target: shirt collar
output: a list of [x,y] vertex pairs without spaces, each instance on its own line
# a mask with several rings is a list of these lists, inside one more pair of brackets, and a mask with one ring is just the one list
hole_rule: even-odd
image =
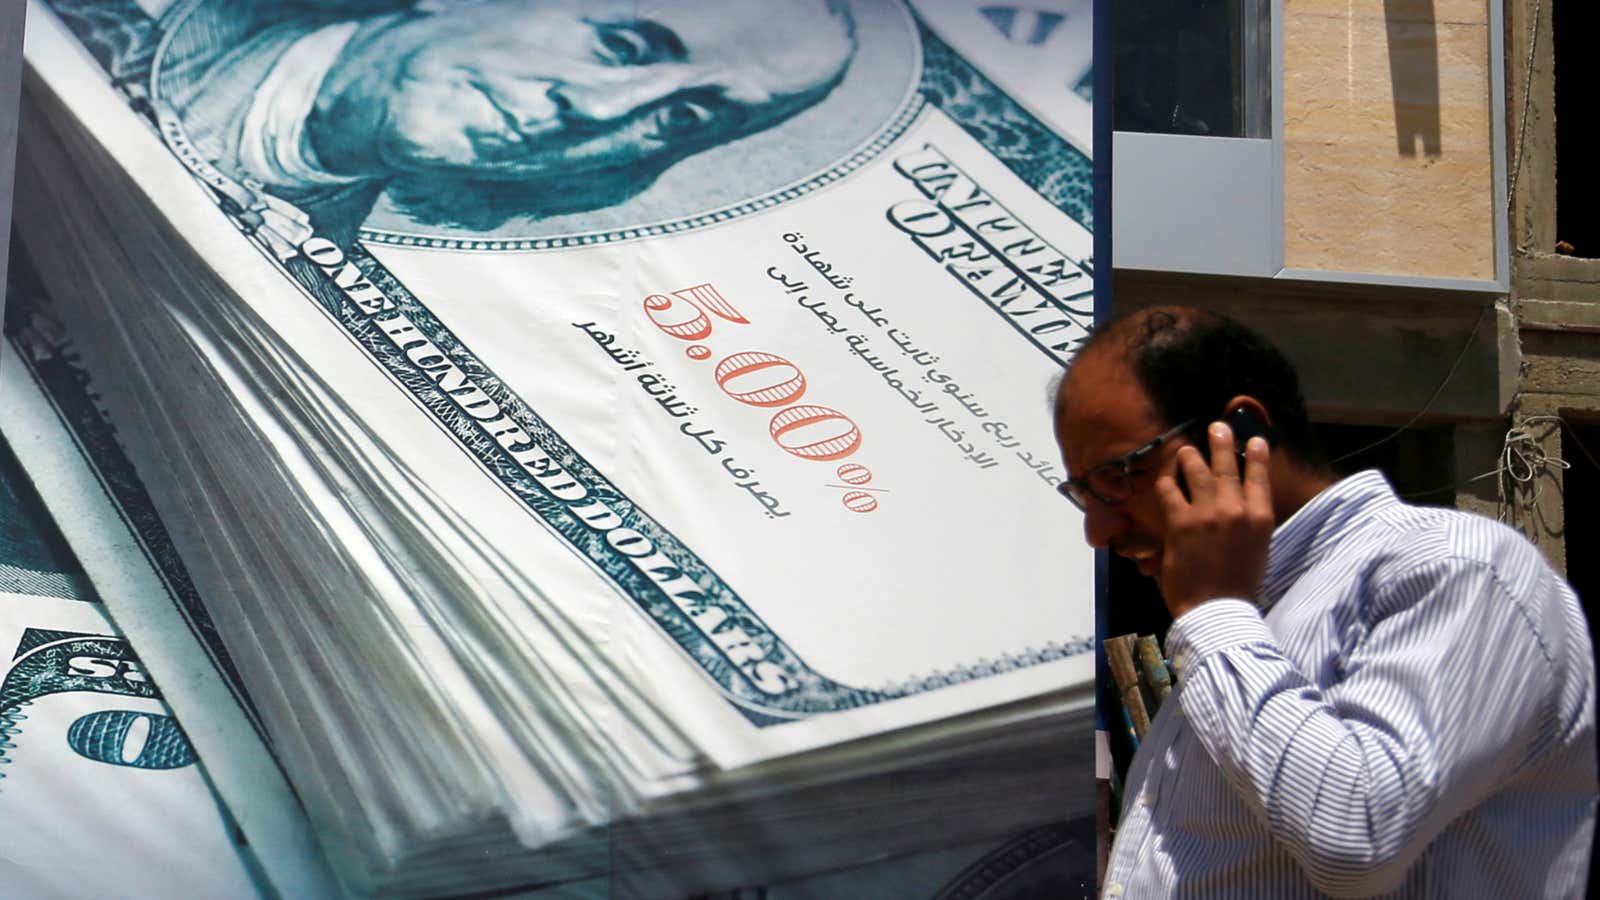
[[1401,502],[1382,473],[1374,468],[1347,477],[1325,488],[1275,529],[1270,542],[1267,571],[1256,601],[1263,611],[1271,608],[1303,574],[1324,557],[1337,540],[1381,509]]

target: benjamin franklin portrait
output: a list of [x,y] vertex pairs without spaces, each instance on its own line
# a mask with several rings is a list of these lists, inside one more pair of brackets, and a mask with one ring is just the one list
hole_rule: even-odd
[[537,219],[611,207],[635,196],[684,159],[780,125],[826,98],[843,80],[857,52],[856,21],[842,0],[320,0],[204,0],[177,4],[162,19],[167,38],[156,54],[153,93],[177,117],[190,143],[224,175],[295,206],[322,235],[343,242],[355,235],[380,199],[415,222],[458,231],[490,233],[511,218]]

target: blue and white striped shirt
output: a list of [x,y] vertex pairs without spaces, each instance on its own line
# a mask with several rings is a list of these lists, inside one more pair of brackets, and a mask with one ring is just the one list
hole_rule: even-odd
[[1453,510],[1416,507],[1401,503],[1380,473],[1368,470],[1325,489],[1273,532],[1267,574],[1256,604],[1231,598],[1205,602],[1177,619],[1166,640],[1179,681],[1152,724],[1128,774],[1126,799],[1105,882],[1107,897],[1286,898],[1334,896],[1569,898],[1584,895],[1597,798],[1594,661],[1585,621],[1575,595],[1522,536],[1492,520]]

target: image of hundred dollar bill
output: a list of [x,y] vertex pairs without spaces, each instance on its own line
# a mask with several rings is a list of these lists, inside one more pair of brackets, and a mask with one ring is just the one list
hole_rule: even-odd
[[129,642],[119,634],[29,484],[13,453],[0,441],[0,849],[0,883],[8,897],[254,897],[260,894],[237,830],[209,786],[201,761]]
[[[892,824],[918,815],[906,797],[880,790],[883,828],[860,816],[834,847],[830,782],[883,789],[914,767],[933,793],[935,764],[958,755],[989,788],[967,792],[967,823],[937,823],[975,841],[1086,807],[1044,745],[1087,727],[1092,690],[1094,561],[1060,485],[1048,387],[1088,336],[1094,310],[1092,143],[1060,101],[1082,104],[1083,55],[1035,80],[1007,60],[1055,60],[1091,32],[1084,4],[1025,10],[973,0],[719,0],[703,3],[501,0],[33,0],[24,109],[36,138],[22,145],[21,237],[88,348],[85,358],[214,615],[183,619],[213,662],[247,726],[276,748],[349,885],[414,888],[523,876],[513,847],[567,851],[576,879],[614,822],[743,809],[806,830],[745,867],[732,831],[673,829],[656,860],[697,859],[678,844],[706,835],[704,888],[771,881],[946,842]],[[1033,778],[977,757],[1005,751],[1039,767]],[[484,873],[476,844],[505,847],[504,874]],[[165,660],[124,622],[154,666]]]
[[[105,130],[113,157],[165,147],[171,171],[126,163],[148,192],[226,278],[253,285],[240,295],[269,334],[342,396],[361,397],[360,421],[397,460],[462,509],[576,621],[608,623],[589,638],[618,672],[661,689],[653,700],[723,767],[741,765],[1091,682],[1093,558],[1075,539],[1076,515],[1052,489],[1062,478],[1041,396],[1092,326],[1092,165],[1081,121],[1049,118],[1081,72],[1030,83],[1005,63],[1018,49],[1081,45],[1091,26],[1083,3],[1041,17],[970,3],[539,3],[499,0],[457,4],[45,0],[29,61],[80,121]],[[524,632],[539,628],[514,604],[499,612]],[[393,80],[355,77],[400,66]]]

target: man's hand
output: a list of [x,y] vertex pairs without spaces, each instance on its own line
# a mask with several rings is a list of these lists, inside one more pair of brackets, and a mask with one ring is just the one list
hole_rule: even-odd
[[1161,476],[1154,486],[1167,522],[1161,561],[1160,589],[1174,619],[1204,601],[1223,597],[1253,599],[1265,575],[1269,543],[1274,524],[1268,469],[1269,449],[1263,438],[1252,438],[1246,448],[1246,471],[1241,482],[1231,430],[1225,423],[1215,422],[1207,428],[1212,457],[1209,471],[1199,449],[1188,445],[1177,451],[1178,464],[1191,494],[1187,500],[1172,475]]

